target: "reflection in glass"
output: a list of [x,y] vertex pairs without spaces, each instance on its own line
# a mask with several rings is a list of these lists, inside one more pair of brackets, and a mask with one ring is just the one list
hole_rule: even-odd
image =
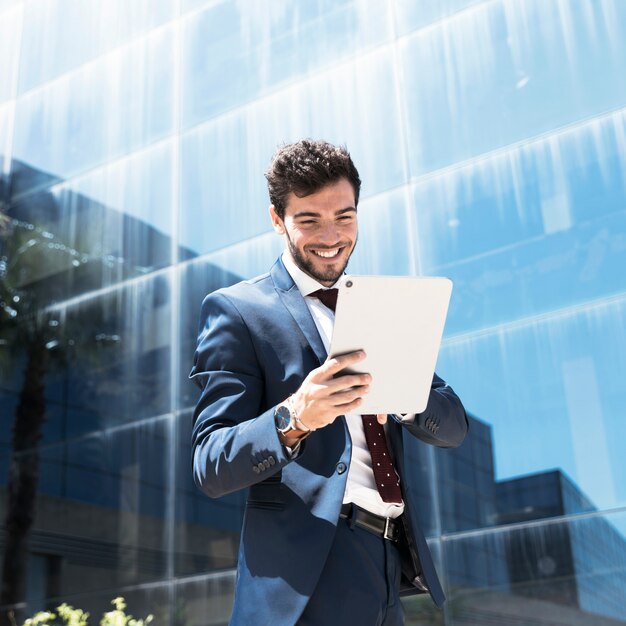
[[[20,61],[20,79],[19,92],[22,93],[103,54],[162,23],[173,16],[174,4],[172,0],[134,0],[130,3],[123,0],[91,0],[87,3],[73,0],[32,0],[25,4],[25,16],[22,49]],[[64,44],[71,40],[71,46]]]
[[493,426],[493,446],[497,480],[507,479],[556,468],[562,469],[599,508],[623,505],[626,501],[619,477],[626,475],[621,444],[626,438],[626,423],[622,418],[626,392],[622,374],[626,369],[624,350],[626,333],[623,322],[626,316],[624,298],[618,298],[505,327],[445,341],[439,360],[439,374],[451,381],[468,409]]
[[10,102],[0,105],[0,192],[5,198],[7,193],[8,178],[10,167],[11,144],[12,140],[14,112],[15,108],[14,102]]
[[171,304],[170,299],[171,277],[170,273],[160,273],[155,276],[126,283],[124,288],[106,291],[97,297],[87,297],[55,307],[50,311],[58,317],[62,334],[67,344],[66,366],[51,373],[52,379],[48,384],[52,397],[60,395],[56,389],[68,389],[62,397],[68,398],[72,414],[67,427],[73,430],[65,434],[74,436],[94,429],[105,428],[167,413],[171,406],[170,363],[171,354],[170,335]]
[[626,246],[622,240],[626,225],[623,200],[626,195],[626,131],[626,113],[621,110],[549,136],[433,176],[417,182],[413,187],[419,249],[426,274],[446,274],[455,281],[455,288],[447,328],[449,333],[463,332],[615,294],[626,288],[622,268],[626,262]]
[[234,594],[235,572],[217,572],[209,576],[187,579],[180,579],[175,586],[176,601],[178,606],[183,607],[184,616],[177,624],[193,626],[202,626],[208,624],[222,625],[227,624],[231,614]]
[[[40,307],[136,277],[140,277],[170,264],[174,253],[171,240],[172,224],[171,203],[172,195],[172,146],[164,142],[152,149],[118,161],[108,166],[67,182],[62,182],[19,196],[20,190],[45,181],[45,174],[22,165],[13,172],[11,192],[18,194],[8,213],[15,236],[23,238],[35,234],[35,244],[22,249],[19,260],[22,267],[20,281],[22,288],[36,290]],[[190,251],[179,249],[177,258],[184,259],[191,255]],[[12,259],[14,265],[19,261]]]
[[[545,623],[571,625],[624,624],[623,606],[626,601],[626,538],[619,527],[624,528],[624,514],[602,515],[595,513],[544,523],[522,524],[501,530],[489,530],[445,538],[443,544],[448,581],[449,609],[452,624],[468,623],[460,616],[471,616],[475,623]],[[491,579],[480,566],[493,557],[501,564],[500,577]],[[464,572],[481,572],[482,578],[462,578]]]
[[416,273],[418,252],[412,245],[410,234],[413,226],[405,188],[402,188],[361,200],[358,207],[359,239],[348,268],[349,273],[371,275],[410,275]]
[[208,572],[220,572],[230,579],[232,570],[236,565],[239,545],[239,535],[242,524],[246,499],[245,492],[236,492],[216,500],[210,499],[195,486],[190,472],[192,415],[189,411],[179,415],[177,436],[179,442],[176,478],[176,503],[175,507],[177,524],[175,570],[177,575],[202,574]]
[[[388,40],[391,33],[387,3],[371,0],[302,3],[280,2],[267,3],[262,0],[211,3],[203,12],[193,13],[185,22],[184,41],[183,126],[187,127],[266,95],[321,68],[335,65],[359,52]],[[207,84],[220,87],[207,90]]]
[[173,38],[171,29],[159,29],[146,38],[101,57],[94,62],[26,94],[17,99],[13,157],[30,167],[64,179],[109,160],[122,156],[170,133],[173,126],[171,89],[164,89],[163,85],[172,85]]
[[469,10],[459,12],[443,22],[417,32],[400,42],[405,81],[403,90],[408,118],[409,148],[412,176],[420,175],[622,106],[626,100],[626,84],[621,80],[605,80],[610,76],[622,76],[626,57],[626,7],[608,0],[595,3],[579,2],[556,3],[537,0],[521,2],[482,2]]
[[440,0],[435,3],[425,1],[405,0],[395,0],[391,5],[395,15],[394,23],[397,34],[404,35],[410,32],[450,18],[454,19],[456,13],[464,10],[471,9],[475,5],[490,0]]
[[[161,578],[165,575],[168,558],[166,536],[167,489],[166,460],[168,418],[145,421],[141,424],[103,431],[85,437],[69,438],[63,443],[41,446],[36,457],[29,461],[33,470],[39,472],[38,494],[34,509],[35,518],[30,534],[30,550],[36,554],[43,554],[50,566],[40,571],[47,594],[65,598],[74,594],[118,587]],[[24,455],[32,456],[32,451],[24,451]]]
[[[11,9],[3,10],[2,2],[0,4],[0,75],[2,78],[0,81],[0,104],[8,100],[15,98],[16,93],[20,46],[20,38],[22,27],[23,8],[19,5]],[[0,153],[2,152],[0,143]]]
[[[363,181],[362,198],[391,189],[404,182],[404,162],[402,134],[394,85],[394,73],[387,71],[392,61],[391,50],[384,48],[347,64],[338,66],[321,76],[302,81],[285,91],[279,92],[194,129],[184,135],[182,149],[181,205],[184,209],[180,227],[181,244],[201,255],[267,232],[270,228],[267,210],[269,202],[263,173],[278,144],[309,136],[347,144]],[[388,156],[382,161],[376,157],[382,152]],[[384,100],[377,97],[378,93],[386,93]],[[291,106],[285,110],[286,97]]]
[[[405,600],[408,624],[505,623],[617,624],[624,604],[623,513],[603,514],[626,503],[622,443],[626,438],[625,356],[626,169],[625,4],[608,0],[550,3],[542,0],[338,1],[191,0],[81,3],[71,0],[0,0],[0,412],[0,490],[3,555],[16,547],[28,551],[28,586],[5,603],[28,602],[28,612],[67,601],[100,615],[113,595],[124,594],[137,617],[153,611],[159,624],[224,624],[230,612],[236,553],[245,492],[212,502],[193,487],[189,465],[190,414],[198,391],[187,378],[195,345],[201,300],[214,289],[266,272],[283,248],[270,227],[263,171],[278,144],[308,136],[347,144],[363,178],[360,242],[349,270],[355,273],[447,275],[456,283],[437,371],[455,388],[471,412],[470,436],[458,450],[434,450],[417,441],[407,451],[420,518],[452,600],[442,614],[424,597]],[[36,472],[25,507],[15,507],[6,494],[17,482],[14,467]],[[37,514],[30,541],[26,529],[19,541],[8,532],[7,516]]]

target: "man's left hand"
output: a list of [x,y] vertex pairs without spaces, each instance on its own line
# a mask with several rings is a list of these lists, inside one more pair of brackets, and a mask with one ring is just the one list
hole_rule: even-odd
[[384,425],[387,421],[387,414],[377,414],[376,417],[379,424]]

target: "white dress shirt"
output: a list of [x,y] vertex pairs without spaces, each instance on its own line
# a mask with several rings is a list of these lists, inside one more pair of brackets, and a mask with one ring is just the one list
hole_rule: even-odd
[[[352,443],[352,455],[349,467],[343,503],[353,503],[364,509],[381,516],[395,518],[402,514],[404,508],[404,504],[387,503],[383,501],[376,487],[371,461],[371,456],[366,442],[361,415],[357,413],[350,413],[345,416]],[[323,304],[319,299],[307,295],[317,290],[326,288],[298,267],[286,249],[282,256],[283,263],[303,296],[315,323],[326,350],[329,351],[334,322],[334,312]],[[334,286],[335,288],[345,277],[341,277]]]

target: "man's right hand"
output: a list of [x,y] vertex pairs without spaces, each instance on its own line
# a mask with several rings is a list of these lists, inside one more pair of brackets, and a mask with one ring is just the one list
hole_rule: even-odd
[[371,380],[370,374],[348,374],[337,376],[339,372],[363,360],[366,356],[363,351],[355,352],[327,359],[320,367],[312,370],[291,398],[291,403],[301,423],[312,430],[321,428],[331,423],[339,416],[357,410],[362,401],[361,398],[368,393]]

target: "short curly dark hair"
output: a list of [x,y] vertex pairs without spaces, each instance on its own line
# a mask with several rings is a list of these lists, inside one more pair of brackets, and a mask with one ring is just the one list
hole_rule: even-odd
[[355,197],[355,206],[358,204],[361,182],[358,172],[346,148],[318,140],[305,139],[298,142],[280,146],[274,155],[265,174],[268,184],[270,200],[279,218],[284,219],[288,195],[292,192],[299,197],[305,197],[345,177],[353,186]]

